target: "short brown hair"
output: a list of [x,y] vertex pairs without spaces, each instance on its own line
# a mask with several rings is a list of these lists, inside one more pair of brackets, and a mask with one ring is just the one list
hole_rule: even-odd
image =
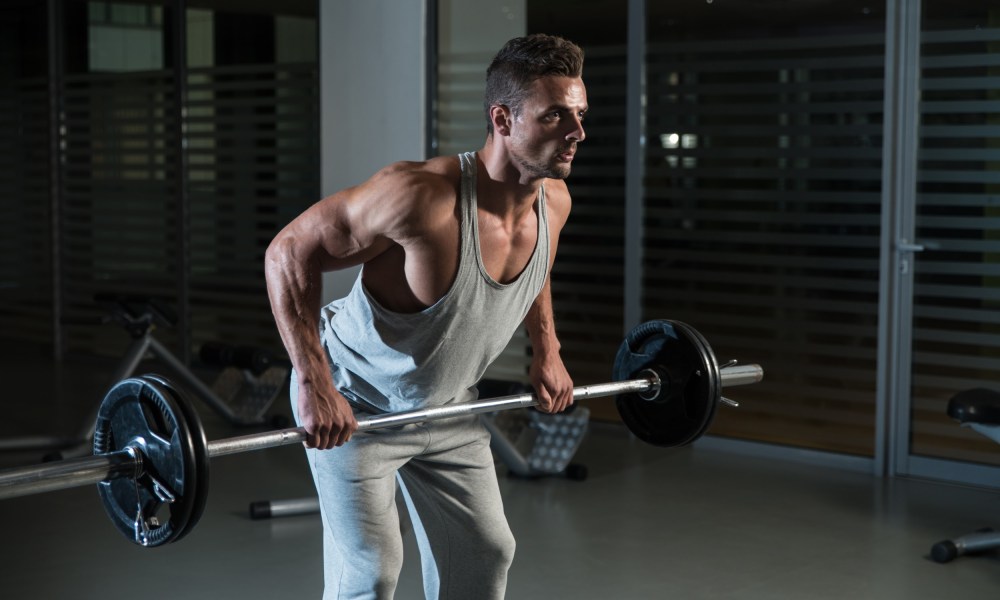
[[505,105],[515,114],[519,111],[531,84],[539,78],[549,76],[581,77],[584,57],[582,49],[574,43],[557,36],[542,34],[532,34],[527,36],[512,39],[498,52],[487,69],[484,105],[487,121],[487,132],[492,134],[493,126],[489,114],[492,105]]

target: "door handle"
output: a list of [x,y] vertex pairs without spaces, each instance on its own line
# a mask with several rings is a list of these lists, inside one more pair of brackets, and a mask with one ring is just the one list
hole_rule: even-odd
[[921,244],[913,243],[909,243],[904,239],[898,241],[896,247],[899,252],[907,252],[911,253],[922,252],[925,250],[925,246]]
[[897,242],[896,247],[897,251],[900,253],[899,266],[900,273],[903,275],[908,275],[911,271],[909,254],[921,252],[925,251],[925,245],[914,243],[909,243],[906,239],[902,239]]

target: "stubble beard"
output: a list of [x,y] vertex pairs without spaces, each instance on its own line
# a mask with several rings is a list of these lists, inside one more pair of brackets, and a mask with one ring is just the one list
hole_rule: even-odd
[[555,162],[555,157],[551,158],[546,162],[544,158],[523,156],[516,156],[517,163],[521,166],[522,170],[533,178],[566,179],[570,175],[571,169],[571,164]]

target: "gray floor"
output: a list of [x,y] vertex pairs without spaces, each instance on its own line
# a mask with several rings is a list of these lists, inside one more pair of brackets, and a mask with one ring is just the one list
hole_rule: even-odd
[[[1000,492],[909,480],[883,481],[861,474],[743,456],[699,447],[669,450],[645,447],[616,426],[594,426],[575,459],[589,466],[590,478],[582,483],[561,479],[522,480],[500,476],[507,512],[519,545],[507,592],[511,599],[669,599],[920,599],[1000,597],[1000,557],[996,554],[962,558],[946,566],[928,560],[929,546],[941,539],[1000,522]],[[110,524],[92,486],[0,501],[0,597],[5,599],[88,598],[107,600],[142,598],[229,599],[319,598],[321,593],[321,540],[318,515],[258,521],[247,518],[247,506],[251,500],[305,497],[312,492],[301,449],[286,447],[213,459],[211,466],[211,490],[205,515],[190,535],[178,543],[155,549],[142,549],[125,540]],[[21,364],[9,362],[4,380],[12,383],[0,436],[75,430],[103,386],[104,367],[67,368],[57,373],[30,357]],[[420,598],[418,558],[412,540],[407,538],[407,558],[397,599]],[[199,403],[210,440],[245,433],[225,423]],[[35,461],[37,452],[0,452],[0,467],[10,467]]]

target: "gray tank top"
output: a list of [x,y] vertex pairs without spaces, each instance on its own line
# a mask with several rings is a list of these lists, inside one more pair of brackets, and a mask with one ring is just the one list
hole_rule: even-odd
[[538,232],[536,246],[525,268],[514,281],[503,285],[492,278],[483,265],[478,232],[475,153],[459,154],[461,169],[461,254],[456,278],[449,291],[433,305],[417,313],[397,313],[380,306],[364,287],[360,273],[347,297],[332,302],[321,310],[321,336],[330,357],[335,386],[347,399],[365,409],[383,412],[395,412],[475,398],[475,386],[487,368],[502,352],[546,282],[550,255],[550,244],[543,186],[537,198]]

